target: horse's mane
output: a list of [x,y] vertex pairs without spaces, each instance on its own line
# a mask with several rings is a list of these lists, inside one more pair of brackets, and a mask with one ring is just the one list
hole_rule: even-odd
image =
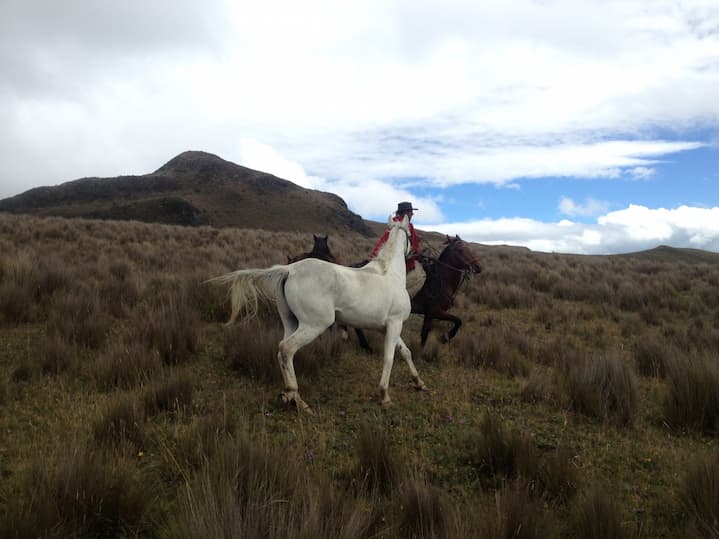
[[373,260],[377,262],[380,266],[382,273],[386,273],[389,268],[389,263],[392,257],[393,249],[399,235],[393,232],[400,229],[406,232],[406,231],[402,224],[402,221],[393,221],[392,217],[390,217],[388,224],[391,228],[388,239],[380,249],[377,255]]

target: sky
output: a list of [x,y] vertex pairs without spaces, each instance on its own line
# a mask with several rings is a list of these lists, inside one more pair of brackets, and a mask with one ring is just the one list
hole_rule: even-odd
[[184,150],[200,150],[289,180],[301,186],[336,193],[364,218],[384,221],[400,201],[409,200],[418,208],[413,221],[418,228],[452,234],[480,243],[518,245],[545,252],[604,254],[636,251],[664,245],[719,251],[719,0],[397,0],[242,1],[128,0],[1,0],[0,17],[0,199],[34,188],[91,176],[108,177],[152,172]]

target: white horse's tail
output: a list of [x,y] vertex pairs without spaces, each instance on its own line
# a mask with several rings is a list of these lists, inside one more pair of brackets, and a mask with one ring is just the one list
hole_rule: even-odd
[[289,273],[289,266],[277,265],[266,269],[248,269],[235,271],[210,279],[206,282],[224,285],[232,283],[229,290],[231,298],[231,318],[225,325],[231,325],[239,316],[244,320],[253,319],[257,315],[260,300],[274,301],[282,291],[283,285]]

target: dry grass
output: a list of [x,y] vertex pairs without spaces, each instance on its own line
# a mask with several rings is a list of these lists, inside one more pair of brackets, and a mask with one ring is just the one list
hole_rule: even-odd
[[630,534],[623,524],[624,518],[617,499],[603,486],[593,485],[579,496],[572,507],[570,521],[570,532],[572,537],[580,537],[590,539],[616,539],[629,538]]
[[694,429],[711,434],[719,434],[719,363],[717,354],[705,355],[692,355],[680,354],[672,357],[667,366],[667,390],[663,405],[665,421],[671,426],[680,429]]
[[719,536],[719,456],[715,453],[710,455],[699,455],[690,461],[683,475],[681,486],[681,498],[685,509],[688,515],[690,529],[699,537],[714,538]]
[[[406,365],[396,360],[392,379],[393,407],[380,410],[374,397],[381,367],[381,334],[368,333],[377,352],[369,356],[331,331],[296,355],[300,389],[316,411],[311,418],[276,405],[276,392],[283,388],[275,355],[281,335],[274,306],[266,306],[258,325],[221,327],[229,312],[224,290],[203,285],[202,280],[240,267],[266,267],[310,248],[310,234],[54,219],[0,216],[0,537],[194,537],[215,536],[310,537],[558,537],[626,535],[640,529],[639,537],[712,536],[705,524],[716,518],[716,459],[693,462],[683,456],[717,451],[716,354],[719,347],[719,316],[716,311],[719,265],[709,255],[697,258],[676,251],[614,257],[585,257],[535,253],[507,247],[475,246],[486,270],[460,290],[454,310],[465,322],[455,341],[444,347],[434,337],[419,351],[420,318],[411,315],[403,332],[430,392],[418,393],[409,386]],[[329,235],[333,254],[350,263],[371,249],[372,239]],[[606,480],[605,493],[591,486]]]

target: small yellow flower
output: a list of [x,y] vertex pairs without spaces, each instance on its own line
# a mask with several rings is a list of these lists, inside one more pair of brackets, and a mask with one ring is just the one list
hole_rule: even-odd
[[144,452],[143,451],[139,451],[138,453],[138,457],[140,458],[144,456]]

